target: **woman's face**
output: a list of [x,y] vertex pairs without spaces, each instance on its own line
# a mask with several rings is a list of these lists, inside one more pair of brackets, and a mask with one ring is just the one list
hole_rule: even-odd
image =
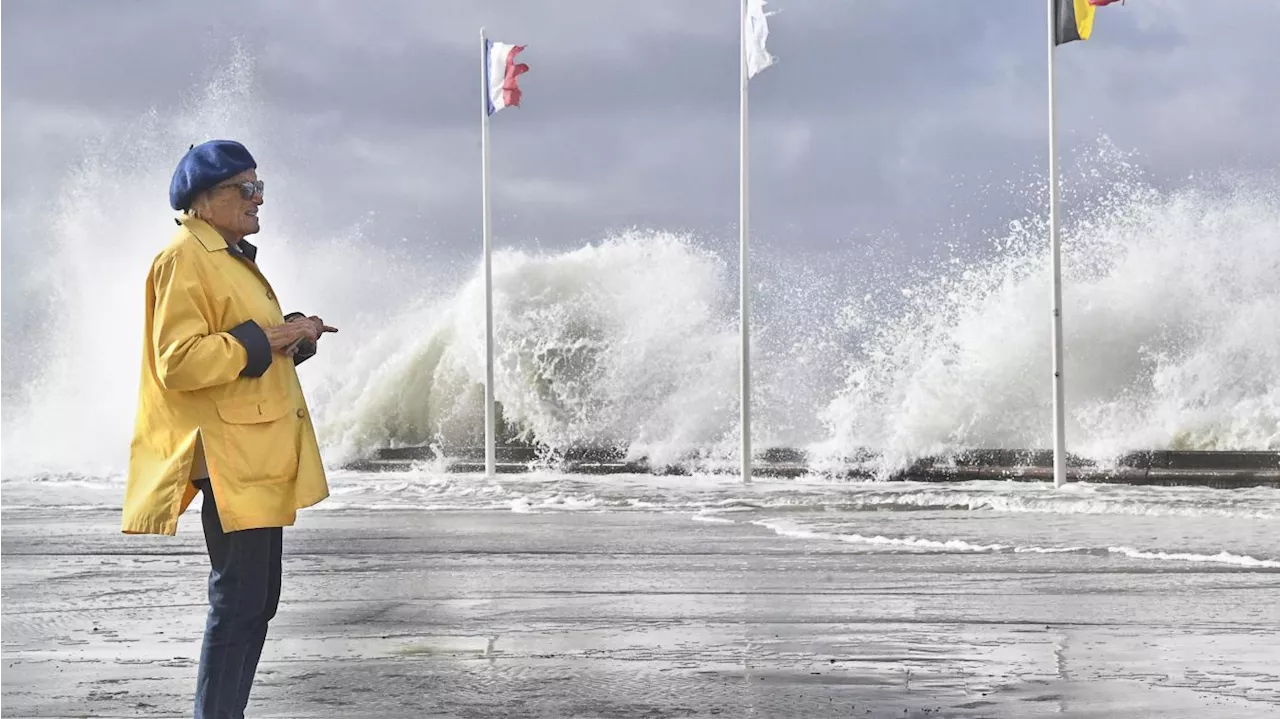
[[258,209],[263,203],[263,192],[259,189],[254,189],[246,200],[241,183],[252,183],[257,181],[256,171],[251,169],[227,179],[205,193],[196,206],[197,215],[217,229],[225,236],[234,237],[236,241],[259,231]]

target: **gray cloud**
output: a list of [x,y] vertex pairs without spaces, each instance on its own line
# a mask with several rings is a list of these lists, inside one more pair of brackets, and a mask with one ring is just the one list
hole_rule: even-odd
[[[428,252],[467,257],[479,236],[477,29],[485,23],[495,39],[528,44],[524,105],[494,117],[495,220],[504,241],[571,246],[629,224],[686,229],[731,241],[737,214],[737,1],[387,2],[232,2],[212,7],[179,3],[13,2],[4,4],[3,59],[4,144],[9,162],[4,189],[5,231],[39,212],[12,208],[46,199],[85,143],[156,108],[162,118],[214,76],[239,44],[254,59],[255,115],[265,146],[254,150],[286,168],[287,186],[273,188],[309,230],[362,225],[375,244],[412,236]],[[951,231],[978,232],[1028,204],[1023,180],[1045,166],[1045,57],[1043,4],[1004,0],[975,5],[937,0],[865,2],[772,1],[770,47],[780,62],[751,82],[753,226],[763,246],[786,251],[826,251],[856,237],[893,234],[908,252],[925,251]],[[1280,8],[1265,0],[1216,3],[1211,13],[1195,0],[1150,0],[1102,10],[1093,40],[1059,49],[1059,113],[1064,153],[1088,147],[1104,132],[1120,147],[1136,149],[1154,175],[1171,178],[1220,169],[1274,167],[1280,156],[1270,128],[1279,103],[1272,74],[1280,52],[1270,41]],[[5,260],[23,256],[6,242]]]

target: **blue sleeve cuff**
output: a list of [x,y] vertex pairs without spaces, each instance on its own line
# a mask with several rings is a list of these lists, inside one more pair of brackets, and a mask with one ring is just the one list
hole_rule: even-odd
[[230,334],[245,347],[248,358],[246,365],[240,372],[241,377],[257,378],[262,376],[272,363],[272,354],[269,340],[262,329],[256,322],[249,320],[229,330]]
[[297,348],[293,357],[295,367],[316,354],[316,348],[314,343],[307,341],[303,341]]

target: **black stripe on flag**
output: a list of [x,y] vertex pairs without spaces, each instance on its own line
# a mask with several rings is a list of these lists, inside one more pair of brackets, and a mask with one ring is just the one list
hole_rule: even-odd
[[1054,5],[1055,19],[1055,46],[1083,39],[1080,34],[1076,6],[1076,0],[1056,0]]

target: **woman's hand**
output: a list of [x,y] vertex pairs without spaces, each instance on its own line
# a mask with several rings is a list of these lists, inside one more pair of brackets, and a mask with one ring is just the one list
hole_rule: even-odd
[[309,318],[288,322],[284,324],[263,328],[273,352],[284,352],[300,340],[316,341],[322,332],[323,323],[316,322]]
[[[311,316],[304,319],[314,322],[319,329],[319,334],[321,335],[328,332],[332,332],[334,333],[339,332],[337,328],[326,325],[320,317],[316,316]],[[301,321],[302,317],[297,320],[294,321]],[[318,341],[318,336],[316,338]]]

